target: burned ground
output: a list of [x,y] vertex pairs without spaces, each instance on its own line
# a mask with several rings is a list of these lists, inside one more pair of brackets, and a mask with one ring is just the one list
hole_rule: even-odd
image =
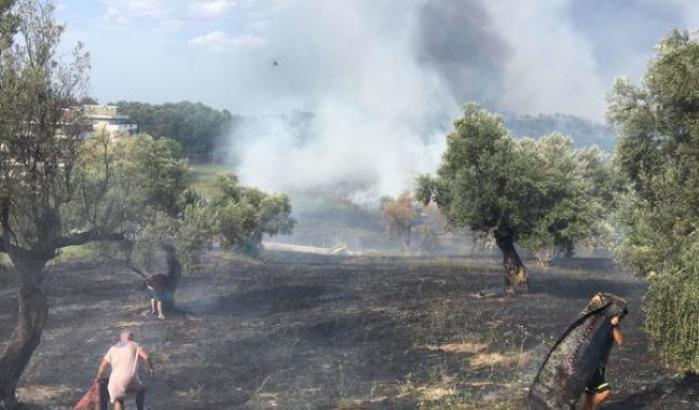
[[[618,270],[609,259],[582,259],[532,272],[531,293],[519,296],[478,298],[475,294],[483,288],[498,288],[503,281],[497,260],[488,258],[323,256],[276,252],[263,255],[263,262],[209,255],[206,272],[185,277],[177,298],[184,312],[162,321],[145,316],[146,300],[138,278],[107,264],[67,262],[50,269],[51,318],[41,344],[21,382],[20,398],[36,408],[70,408],[90,384],[99,361],[122,326],[134,329],[140,342],[153,353],[158,373],[154,379],[144,375],[150,409],[307,409],[518,408],[544,356],[553,341],[598,290],[629,298],[631,314],[623,326],[628,343],[613,354],[608,373],[616,392],[609,409],[697,409],[697,382],[674,376],[656,361],[641,330],[643,281]],[[4,282],[0,304],[0,337],[4,340],[10,335],[14,308],[12,284]]]

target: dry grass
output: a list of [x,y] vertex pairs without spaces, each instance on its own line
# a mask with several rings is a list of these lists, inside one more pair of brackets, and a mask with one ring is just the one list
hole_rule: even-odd
[[142,321],[119,321],[114,324],[114,327],[119,328],[136,328],[144,325],[146,323]]
[[404,397],[413,396],[418,398],[422,403],[439,401],[448,397],[454,396],[457,392],[453,384],[454,380],[449,377],[442,377],[441,379],[432,383],[420,385],[417,385],[409,381],[406,383],[399,386],[399,392],[398,397]]
[[475,354],[481,352],[489,347],[487,344],[483,343],[473,342],[468,341],[464,341],[460,343],[452,343],[437,345],[426,345],[423,347],[431,351],[440,351],[448,353]]
[[454,388],[436,385],[437,386],[423,386],[418,388],[417,390],[420,395],[422,400],[431,401],[437,401],[452,396],[456,394],[456,390]]
[[475,368],[482,367],[521,365],[530,359],[528,353],[510,352],[504,354],[496,352],[489,353],[485,352],[484,353],[480,353],[469,359],[470,366]]
[[43,385],[35,385],[28,387],[21,387],[17,389],[17,395],[20,400],[27,400],[30,402],[51,402],[73,391],[74,389],[67,385],[60,384],[62,385],[53,385],[49,386]]

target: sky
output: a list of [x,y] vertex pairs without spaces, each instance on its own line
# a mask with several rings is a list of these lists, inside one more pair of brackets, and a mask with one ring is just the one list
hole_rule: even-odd
[[[252,115],[262,119],[231,138],[242,180],[274,191],[344,184],[365,188],[355,190],[355,195],[371,197],[408,188],[416,174],[435,170],[444,147],[444,133],[463,103],[472,100],[503,114],[567,113],[603,123],[606,93],[619,75],[638,82],[659,39],[673,27],[692,31],[699,27],[699,2],[692,0],[210,0],[57,0],[57,19],[67,24],[64,49],[81,40],[92,57],[91,94],[103,103],[121,100],[137,100],[155,103],[186,100],[197,101],[237,114]],[[314,119],[301,130],[286,115],[296,112],[312,112]]]
[[[417,62],[432,67],[454,92],[459,104],[471,99],[516,113],[565,112],[601,121],[604,110],[604,96],[616,76],[624,75],[638,80],[658,39],[672,27],[693,30],[699,19],[699,6],[694,1],[664,0],[509,0],[487,1],[457,0],[404,0],[398,1],[326,0],[58,0],[58,20],[67,23],[66,46],[81,40],[92,54],[92,93],[103,101],[129,99],[155,102],[194,100],[245,114],[279,111],[286,107],[311,108],[318,91],[329,81],[342,83],[343,70],[369,59],[378,59],[396,72],[406,67],[391,59],[392,47],[412,47]],[[386,49],[372,51],[371,41],[385,42]],[[415,27],[412,33],[394,26]],[[385,30],[367,26],[385,24]]]

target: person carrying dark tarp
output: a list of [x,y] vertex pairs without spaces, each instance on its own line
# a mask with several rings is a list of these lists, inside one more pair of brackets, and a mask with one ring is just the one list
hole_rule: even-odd
[[604,346],[604,349],[599,363],[597,369],[585,387],[585,397],[583,406],[583,410],[596,410],[600,408],[603,402],[607,400],[611,394],[611,386],[606,380],[605,376],[608,359],[612,348],[615,342],[619,347],[624,341],[624,337],[620,330],[620,327],[622,318],[619,316],[613,316],[610,321],[612,328],[611,337]]
[[568,327],[550,349],[533,382],[528,395],[529,410],[549,410],[574,409],[584,394],[584,410],[598,409],[611,394],[609,385],[605,379],[605,371],[609,356],[614,343],[621,344],[623,340],[619,327],[621,320],[628,314],[627,301],[613,294],[600,292],[594,296],[580,314]]

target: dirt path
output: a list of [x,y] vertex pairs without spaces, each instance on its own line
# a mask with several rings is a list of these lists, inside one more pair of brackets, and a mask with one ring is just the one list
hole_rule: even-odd
[[[696,409],[697,382],[676,380],[655,361],[640,330],[641,317],[640,300],[645,288],[644,282],[616,270],[610,261],[589,259],[532,272],[532,292],[526,296],[481,298],[473,296],[480,289],[501,286],[501,277],[497,261],[491,259],[366,257],[321,255],[275,252],[265,255],[266,263],[212,258],[206,275],[187,276],[178,295],[180,305],[189,313],[160,321],[143,316],[145,297],[136,278],[106,265],[74,264],[57,268],[51,275],[51,322],[22,383],[21,398],[39,409],[68,409],[89,385],[101,356],[106,352],[120,326],[133,327],[141,343],[153,352],[159,372],[156,378],[143,377],[148,389],[150,409],[321,409],[504,408],[520,408],[522,398],[549,346],[594,293],[605,290],[630,299],[631,314],[624,327],[628,343],[612,356],[608,374],[617,394],[608,409]],[[5,287],[0,302],[0,338],[6,339],[11,331],[13,304]]]

